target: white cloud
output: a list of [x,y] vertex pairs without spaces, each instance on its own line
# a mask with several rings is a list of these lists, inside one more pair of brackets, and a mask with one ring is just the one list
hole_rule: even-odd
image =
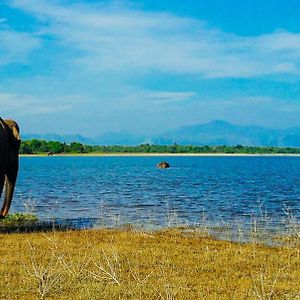
[[43,29],[44,34],[55,37],[64,46],[77,51],[71,59],[85,69],[96,73],[105,71],[122,72],[139,72],[156,71],[179,74],[196,74],[202,77],[211,78],[234,77],[249,77],[284,74],[300,75],[300,34],[280,31],[255,37],[243,37],[208,28],[198,20],[176,16],[171,14],[163,13],[145,12],[123,7],[115,7],[111,5],[64,5],[59,1],[52,2],[41,0],[14,0],[10,2],[13,6],[26,11],[46,22],[48,26]]
[[[22,121],[27,131],[71,131],[85,134],[89,132],[91,127],[97,132],[109,130],[149,131],[153,132],[193,123],[205,122],[215,119],[222,119],[240,123],[271,124],[276,119],[279,126],[284,126],[291,120],[298,125],[300,104],[287,100],[274,98],[275,91],[268,91],[266,84],[262,94],[271,97],[235,97],[240,87],[235,91],[212,87],[200,84],[197,88],[197,79],[208,78],[247,78],[272,75],[272,79],[283,80],[285,74],[293,75],[298,81],[300,64],[300,34],[282,31],[256,36],[244,37],[207,27],[202,21],[166,13],[145,12],[128,7],[106,4],[67,4],[73,1],[56,0],[52,1],[36,0],[13,0],[9,2],[13,7],[24,11],[39,20],[32,23],[31,32],[18,32],[10,29],[8,21],[0,22],[0,66],[14,62],[31,64],[32,68],[24,76],[4,77],[0,95],[1,116],[15,118]],[[241,95],[258,94],[247,86]],[[181,76],[168,76],[164,82],[164,73]],[[156,77],[152,72],[159,72],[159,81]],[[147,82],[150,77],[152,81],[150,86]],[[36,128],[36,123],[44,129]],[[191,81],[187,75],[192,75]],[[36,51],[38,55],[32,55]]]
[[151,105],[160,104],[166,104],[170,103],[186,101],[190,99],[196,95],[196,93],[192,92],[181,92],[161,91],[140,91],[135,93],[130,97],[135,99],[140,102],[142,101],[147,103]]
[[298,112],[300,109],[300,102],[297,98],[292,101],[280,98],[273,97],[269,96],[243,96],[239,97],[225,97],[222,99],[219,98],[215,99],[204,99],[198,102],[204,103],[204,105],[208,105],[209,102],[214,104],[214,106],[218,105],[223,108],[229,109],[238,108],[242,111],[247,112],[250,107],[255,108],[259,111],[259,109],[263,109],[271,111],[282,112]]
[[68,96],[60,98],[55,99],[50,103],[38,98],[32,96],[22,95],[11,93],[0,93],[0,98],[1,116],[4,118],[8,118],[11,116],[17,117],[44,114],[58,113],[59,112],[70,110],[74,107],[74,104],[71,104]]
[[14,62],[24,62],[28,54],[32,52],[32,51],[40,46],[40,41],[38,38],[31,35],[27,33],[18,32],[10,30],[0,30],[0,66]]

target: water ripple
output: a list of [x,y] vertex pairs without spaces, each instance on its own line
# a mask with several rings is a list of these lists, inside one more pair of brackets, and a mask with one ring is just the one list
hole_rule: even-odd
[[[20,160],[20,171],[12,211],[33,210],[42,219],[53,218],[68,219],[85,218],[98,218],[101,214],[107,218],[129,222],[136,222],[148,219],[155,223],[165,224],[170,216],[174,219],[176,214],[177,221],[181,223],[198,223],[203,213],[211,220],[220,220],[228,222],[238,219],[244,222],[248,221],[249,216],[261,216],[262,211],[274,219],[279,223],[285,216],[286,206],[298,219],[300,212],[300,158],[296,157],[170,157],[164,158],[146,157],[23,157]],[[154,167],[159,160],[168,160],[172,167],[167,170],[159,170]]]

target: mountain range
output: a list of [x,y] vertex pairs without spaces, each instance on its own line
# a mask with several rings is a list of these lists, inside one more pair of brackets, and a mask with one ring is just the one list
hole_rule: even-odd
[[25,140],[36,138],[37,139],[52,140],[69,143],[75,141],[85,144],[96,145],[137,145],[145,143],[167,145],[176,143],[183,145],[238,145],[238,144],[250,146],[273,146],[296,147],[300,147],[300,128],[297,127],[285,129],[273,129],[256,126],[246,126],[238,125],[223,121],[217,120],[208,123],[181,127],[174,130],[168,131],[158,135],[148,136],[135,135],[131,133],[123,131],[117,132],[107,132],[93,138],[89,138],[79,135],[69,135],[47,134],[43,135],[33,134],[23,134],[22,137]]

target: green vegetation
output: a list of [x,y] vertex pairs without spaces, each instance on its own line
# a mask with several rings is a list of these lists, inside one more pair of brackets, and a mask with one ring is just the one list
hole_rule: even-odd
[[300,276],[299,242],[281,247],[270,247],[253,243],[246,244],[215,240],[198,232],[171,229],[163,231],[147,232],[103,229],[99,230],[20,234],[1,234],[0,256],[2,261],[0,265],[0,276],[3,287],[0,291],[0,299],[146,299],[277,299],[298,299],[300,294],[299,280]]
[[22,141],[20,149],[20,153],[23,154],[28,154],[49,153],[57,154],[64,153],[86,153],[89,146],[85,146],[80,143],[74,142],[70,144],[63,143],[56,141],[49,141],[33,139],[26,141]]
[[300,148],[282,147],[262,147],[238,145],[234,146],[226,146],[222,145],[216,146],[204,146],[182,145],[175,144],[171,145],[159,145],[143,144],[136,146],[119,146],[115,145],[109,146],[100,146],[84,145],[75,141],[69,144],[53,141],[49,141],[33,139],[34,140],[23,141],[21,145],[20,152],[22,154],[28,154],[51,153],[55,154],[70,153],[175,153],[173,154],[180,153],[211,153],[234,154],[300,154]]
[[33,223],[38,221],[38,220],[37,216],[31,214],[27,214],[15,213],[14,214],[10,214],[6,217],[2,219],[0,219],[0,226],[5,226],[16,225],[26,223]]

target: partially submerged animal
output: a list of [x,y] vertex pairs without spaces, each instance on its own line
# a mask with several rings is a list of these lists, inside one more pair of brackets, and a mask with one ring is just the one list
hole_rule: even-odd
[[158,168],[170,168],[170,164],[166,161],[164,161],[159,163],[155,166]]

